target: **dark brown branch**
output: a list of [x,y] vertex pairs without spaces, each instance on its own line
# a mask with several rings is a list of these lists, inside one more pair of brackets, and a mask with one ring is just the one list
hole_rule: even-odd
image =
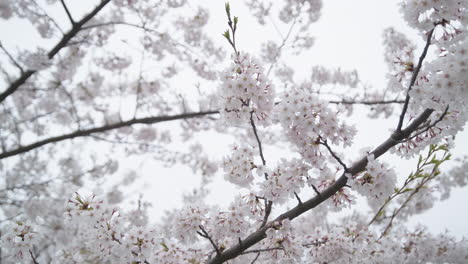
[[428,32],[427,35],[426,43],[422,53],[419,59],[417,67],[414,69],[413,74],[411,78],[410,83],[408,87],[405,100],[402,111],[400,115],[399,121],[397,126],[396,131],[400,131],[403,125],[403,122],[407,111],[408,105],[409,107],[410,96],[409,94],[412,88],[415,83],[420,70],[421,70],[422,66],[422,64],[427,54],[435,28],[434,28]]
[[299,196],[295,191],[294,194],[297,200],[299,205],[303,204],[302,203],[302,201]]
[[433,124],[429,123],[426,127],[421,127],[419,128],[424,130],[418,132],[414,134],[410,137],[403,141],[404,142],[411,140],[426,132],[437,125],[438,123],[442,121],[448,112],[449,106],[447,106],[444,111],[439,118],[432,123]]
[[253,129],[254,134],[259,147],[259,151],[263,166],[264,165],[266,165],[266,161],[263,154],[262,145],[257,132],[256,126],[253,119],[253,110],[250,114],[250,122]]
[[136,124],[151,124],[168,121],[183,119],[203,117],[203,116],[220,113],[217,111],[207,111],[203,112],[195,112],[176,115],[168,116],[163,116],[149,117],[137,119],[133,119],[117,123],[89,129],[84,130],[80,130],[67,134],[46,139],[24,146],[19,147],[16,149],[4,152],[0,154],[0,159],[1,159],[24,153],[48,144],[74,138],[81,137],[89,136],[95,133],[100,133]]
[[[348,178],[343,174],[338,180],[318,195],[287,211],[268,223],[263,227],[242,240],[242,243],[225,250],[222,254],[216,256],[208,261],[209,264],[219,264],[231,259],[235,258],[243,253],[244,251],[266,238],[266,231],[277,223],[285,219],[293,219],[314,208],[332,196],[340,190],[346,185]],[[416,118],[403,130],[393,133],[388,139],[373,150],[370,154],[373,154],[376,159],[396,145],[402,140],[408,137],[423,123],[429,118],[433,111],[432,109],[427,109]],[[367,155],[354,163],[348,170],[348,174],[355,175],[365,170],[367,163]]]
[[315,185],[311,184],[311,185],[313,189],[317,195],[317,196],[321,196],[321,194]]
[[264,218],[262,222],[261,227],[264,227],[268,221],[269,215],[271,214],[272,206],[272,201],[267,201],[269,200],[265,199],[265,211]]
[[[103,8],[112,0],[102,0],[100,4],[94,8],[94,10],[73,25],[72,29],[62,37],[62,39],[51,49],[47,55],[49,59],[52,59],[62,48],[66,47],[69,41],[81,30],[82,26],[90,20]],[[4,101],[6,98],[12,94],[32,76],[37,70],[29,70],[22,73],[20,77],[9,86],[5,91],[0,94],[0,103]]]

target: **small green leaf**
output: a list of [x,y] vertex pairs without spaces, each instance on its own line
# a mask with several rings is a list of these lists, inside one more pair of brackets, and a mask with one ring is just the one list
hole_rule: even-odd
[[230,34],[228,30],[226,30],[223,34],[224,37],[228,40],[230,40]]
[[225,9],[228,16],[229,19],[230,17],[230,7],[229,2],[226,2],[225,5]]
[[402,191],[400,192],[402,193],[409,192],[415,190],[412,188],[406,188]]
[[386,210],[381,210],[377,215],[377,217],[379,217],[383,215],[384,215],[385,211]]
[[164,248],[164,252],[165,250],[166,252],[170,250],[169,249],[167,245],[166,246],[165,242],[161,242],[160,245]]

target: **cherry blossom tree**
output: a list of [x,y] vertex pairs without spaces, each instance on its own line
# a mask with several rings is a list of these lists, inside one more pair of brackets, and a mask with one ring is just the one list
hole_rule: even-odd
[[[23,29],[26,36],[1,37],[0,140],[0,197],[1,263],[398,263],[468,263],[468,242],[447,234],[433,234],[424,226],[410,228],[405,224],[409,218],[432,208],[436,201],[448,199],[453,188],[468,184],[467,159],[451,155],[457,133],[462,130],[468,118],[466,107],[468,96],[468,0],[404,0],[400,3],[402,19],[419,34],[418,43],[394,28],[384,29],[384,59],[388,67],[386,87],[369,87],[359,76],[357,70],[348,71],[310,64],[296,65],[287,61],[287,56],[300,56],[314,47],[311,27],[321,18],[322,0],[244,1],[207,8],[203,3],[180,0],[146,1],[124,0],[68,1],[63,0],[3,0],[0,4],[1,26]],[[137,170],[123,172],[118,168],[126,157],[150,157],[167,167],[186,166],[202,181],[184,200],[184,206],[166,212],[160,220],[149,214],[149,205],[141,198],[136,205],[129,205],[127,190],[141,173]],[[385,140],[375,146],[364,145],[359,157],[349,155],[355,136],[363,129],[351,119],[362,106],[367,107],[368,117],[385,119],[394,127]],[[280,40],[261,40],[261,52],[249,51],[238,33],[250,26],[243,22],[248,16],[261,27],[277,32]],[[238,193],[226,207],[209,199],[210,185],[219,176],[237,188]],[[414,160],[414,167],[410,175],[402,175],[383,154]],[[232,144],[221,157],[208,152],[213,137],[225,138]],[[223,13],[225,32],[207,32],[211,12]],[[345,209],[355,209],[358,199],[364,199],[369,209],[356,210],[337,219],[332,215]],[[310,69],[307,79],[298,81],[294,73],[305,66]],[[279,160],[272,158],[266,149],[276,147],[282,150]],[[239,5],[245,5],[250,13],[235,13]]]

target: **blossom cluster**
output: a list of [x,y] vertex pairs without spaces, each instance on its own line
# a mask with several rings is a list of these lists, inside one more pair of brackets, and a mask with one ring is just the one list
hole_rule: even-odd
[[1,229],[3,230],[1,240],[1,244],[2,248],[11,249],[12,258],[19,262],[28,262],[31,258],[30,251],[33,247],[38,241],[38,235],[31,224],[32,223],[27,222],[17,221],[13,223],[10,223]]
[[254,152],[253,148],[249,146],[244,146],[240,147],[238,146],[234,146],[231,156],[225,158],[223,162],[223,166],[225,174],[224,179],[232,183],[241,187],[247,187],[253,182],[254,178],[252,171],[256,167],[253,162]]
[[[349,208],[353,204],[356,202],[356,198],[350,190],[349,188],[342,188],[334,194],[322,204],[324,207],[333,212],[338,212],[345,208]],[[320,181],[316,187],[317,191],[322,192],[335,183],[335,180],[327,179]]]
[[[115,208],[110,207],[108,203],[94,195],[86,197],[76,194],[67,204],[64,213],[66,220],[55,227],[55,236],[50,237],[49,231],[40,225],[26,222],[16,222],[2,228],[1,244],[3,253],[2,258],[9,263],[29,263],[37,257],[37,248],[49,239],[62,239],[54,241],[60,243],[48,253],[54,258],[49,263],[123,263],[164,263],[169,264],[184,263],[201,260],[204,256],[196,252],[188,252],[184,246],[172,244],[171,239],[164,240],[161,234],[140,220],[141,212],[136,211],[129,214],[123,213]],[[194,210],[186,214],[194,220]]]
[[273,263],[283,263],[287,264],[300,263],[302,259],[303,255],[303,248],[298,237],[295,233],[295,230],[290,220],[286,219],[280,222],[275,222],[274,227],[269,229],[266,233],[267,237],[266,243],[273,247],[281,248],[281,250],[275,250],[268,252],[263,257],[264,259]]
[[425,71],[426,75],[425,80],[421,80],[416,87],[412,90],[410,94],[416,101],[418,105],[444,111],[444,107],[449,104],[451,108],[459,108],[463,109],[461,104],[466,104],[466,98],[468,98],[468,89],[466,86],[468,79],[467,75],[468,69],[468,40],[466,38],[455,45],[447,46],[443,45],[444,52],[440,54],[441,57],[433,61],[426,66]]
[[197,241],[199,237],[196,232],[205,224],[208,218],[208,209],[202,205],[198,206],[196,205],[192,205],[184,208],[178,212],[174,218],[175,224],[173,227],[173,232],[176,238],[180,241],[184,243],[192,243]]
[[433,28],[434,24],[444,22],[455,21],[459,21],[463,24],[467,25],[468,19],[467,13],[468,11],[468,1],[464,0],[447,0],[443,1],[433,0],[406,0],[401,3],[401,8],[400,10],[403,14],[404,18],[410,26],[426,32]]
[[353,138],[356,132],[355,128],[343,122],[340,122],[338,118],[338,111],[334,111],[326,105],[328,104],[301,89],[296,89],[291,92],[285,93],[282,101],[277,105],[278,118],[286,132],[289,140],[296,145],[304,159],[315,167],[319,168],[324,164],[325,160],[320,149],[320,143],[326,141],[332,144],[337,145],[350,146]]
[[[396,79],[402,81],[403,77],[407,77],[411,76],[414,66],[415,61],[414,56],[414,52],[416,49],[416,45],[409,40],[404,34],[397,31],[393,28],[388,28],[384,30],[383,34],[385,50],[384,51],[384,58],[387,65],[392,74],[395,74]],[[393,85],[389,88],[393,88],[392,91],[401,92],[400,88],[399,90],[394,90],[400,86]]]
[[[413,117],[425,109],[430,109],[434,111],[428,121],[427,125],[418,131],[408,140],[397,146],[393,151],[404,157],[411,157],[430,144],[434,144],[441,140],[452,141],[452,136],[462,129],[468,118],[466,111],[466,99],[468,95],[466,87],[467,79],[467,55],[468,46],[467,33],[468,1],[413,1],[402,2],[402,10],[405,20],[412,26],[423,32],[428,50],[436,48],[435,53],[436,58],[433,59],[428,55],[420,69],[416,69],[410,57],[408,62],[399,62],[406,68],[402,70],[406,76],[405,80],[407,83],[403,86],[399,85],[394,79],[391,83],[394,91],[405,91],[404,87],[410,87],[409,94],[411,101],[409,108],[409,116]],[[393,33],[391,37],[402,45],[406,42],[407,48],[402,47],[398,49],[408,50],[407,55],[411,50],[409,42],[404,40],[400,33]],[[409,77],[415,74],[416,70],[420,70],[419,75],[414,80],[414,86],[411,87],[412,81]]]
[[37,52],[23,54],[23,58],[21,59],[23,60],[25,65],[28,70],[42,70],[48,67],[52,64],[48,57],[47,53],[44,49],[40,48],[36,51]]
[[234,62],[222,75],[222,85],[219,94],[222,99],[222,106],[221,113],[228,124],[239,125],[248,123],[252,116],[253,120],[259,124],[267,124],[271,117],[271,113],[273,109],[275,95],[273,86],[268,81],[261,65],[253,58],[247,54],[234,55]]
[[274,170],[267,173],[267,179],[261,183],[260,195],[278,204],[283,204],[291,198],[295,198],[295,194],[299,193],[304,186],[308,175],[309,166],[298,159],[294,159],[290,161],[287,161],[283,159]]
[[385,200],[393,193],[396,183],[397,178],[395,173],[392,169],[388,169],[388,165],[376,160],[373,154],[367,156],[367,164],[365,173],[353,177],[349,177],[350,181],[348,181],[351,188],[367,198],[367,200],[372,209],[376,210],[377,209],[384,204]]

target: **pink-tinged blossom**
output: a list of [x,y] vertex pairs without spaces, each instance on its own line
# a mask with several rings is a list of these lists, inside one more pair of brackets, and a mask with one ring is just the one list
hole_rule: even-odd
[[[388,28],[383,31],[384,45],[385,48],[384,53],[384,58],[388,68],[393,76],[400,82],[405,81],[405,86],[414,69],[415,59],[415,55],[416,45],[409,40],[404,34],[399,32],[392,28]],[[398,85],[391,85],[390,88],[395,92],[402,92],[404,88]],[[397,89],[401,87],[403,89]]]
[[356,132],[355,128],[339,120],[339,112],[333,110],[323,101],[314,96],[307,93],[303,90],[297,89],[284,94],[282,101],[276,106],[278,119],[287,134],[288,138],[298,149],[305,160],[310,163],[313,167],[320,168],[326,160],[324,157],[328,154],[327,150],[319,143],[325,141],[331,144],[336,145],[350,146],[353,138]]
[[34,230],[36,228],[28,221],[24,222],[20,221],[17,221],[2,227],[2,236],[0,242],[2,249],[5,249],[5,254],[7,258],[9,257],[15,260],[20,263],[25,263],[30,261],[31,257],[30,252],[39,240],[38,238],[39,234]]
[[229,124],[236,125],[242,125],[249,124],[251,116],[256,124],[265,125],[269,123],[271,119],[271,113],[273,109],[275,95],[273,85],[267,79],[262,66],[254,59],[247,54],[242,54],[233,57],[234,62],[221,76],[222,85],[218,95],[222,98],[221,108],[221,112],[225,121]]
[[256,167],[254,163],[253,164],[254,150],[252,147],[246,146],[238,147],[240,146],[234,146],[231,156],[225,157],[223,163],[224,173],[224,178],[228,181],[241,187],[247,187],[251,184],[254,179],[252,171]]
[[260,183],[260,195],[275,203],[282,204],[290,199],[295,197],[295,193],[299,193],[304,186],[310,167],[297,159],[290,161],[282,160],[273,171],[267,173],[267,178],[264,182]]
[[401,2],[401,11],[403,14],[404,18],[410,26],[425,32],[429,31],[435,23],[455,21],[459,21],[466,25],[468,21],[467,11],[468,13],[468,1],[464,0],[447,0],[443,1],[433,0],[406,0]]
[[385,200],[393,193],[396,183],[396,175],[393,169],[389,169],[387,164],[376,161],[373,154],[366,157],[368,161],[365,172],[360,174],[355,177],[350,177],[348,183],[352,189],[367,198],[369,204],[373,210],[376,210],[385,203]]
[[28,53],[24,54],[22,59],[26,69],[31,70],[42,70],[48,68],[52,63],[49,59],[48,55],[46,50],[39,48],[36,52],[32,53]]
[[173,220],[175,224],[173,226],[173,231],[174,237],[183,243],[186,244],[197,242],[200,238],[196,231],[200,231],[200,226],[204,226],[208,219],[208,209],[203,206],[192,205],[184,208],[178,212]]
[[270,248],[279,248],[276,250],[267,251],[263,257],[264,261],[271,263],[282,263],[287,264],[300,263],[302,258],[303,252],[303,248],[301,244],[299,239],[300,235],[297,235],[291,222],[288,218],[279,222],[275,222],[274,227],[269,229],[266,233],[267,237],[264,244]]
[[[350,188],[345,187],[343,188],[342,188],[323,203],[323,205],[327,207],[327,209],[328,209],[334,212],[338,212],[345,208],[349,208],[352,204],[355,204],[356,196],[350,192]],[[320,192],[326,189],[336,182],[333,180],[322,180],[316,187],[318,191],[319,192]]]

